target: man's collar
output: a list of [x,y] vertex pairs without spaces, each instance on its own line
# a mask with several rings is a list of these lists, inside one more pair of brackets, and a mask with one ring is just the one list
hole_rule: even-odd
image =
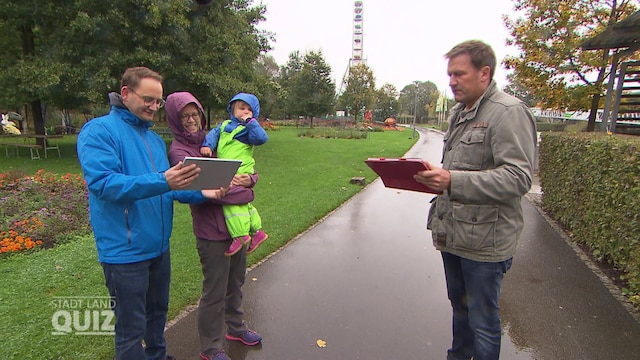
[[480,105],[484,99],[490,97],[497,89],[496,81],[492,79],[488,87],[483,94],[479,97],[471,108],[471,109],[467,110],[465,105],[461,103],[460,106],[460,110],[458,119],[458,123],[466,120],[475,118],[477,112]]

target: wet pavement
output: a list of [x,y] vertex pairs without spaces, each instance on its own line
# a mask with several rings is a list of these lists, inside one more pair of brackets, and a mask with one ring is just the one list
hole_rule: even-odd
[[[441,257],[431,244],[430,235],[425,227],[428,203],[433,195],[384,188],[382,181],[377,180],[330,215],[249,271],[244,289],[246,322],[265,338],[260,346],[246,347],[234,342],[226,344],[227,353],[233,360],[398,359],[444,359],[451,340],[451,309],[447,299]],[[609,289],[608,284],[589,266],[589,262],[567,243],[564,235],[527,199],[523,202],[525,226],[513,266],[505,276],[501,299],[503,330],[501,358],[518,360],[593,359],[640,359],[640,323]],[[192,310],[170,325],[167,331],[168,351],[179,360],[198,359],[196,312]],[[440,163],[442,135],[423,130],[417,144],[406,155]]]

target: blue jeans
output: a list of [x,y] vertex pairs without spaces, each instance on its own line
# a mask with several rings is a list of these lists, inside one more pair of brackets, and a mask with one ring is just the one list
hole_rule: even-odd
[[472,358],[476,360],[492,360],[499,359],[501,340],[501,327],[499,313],[499,298],[502,280],[512,263],[512,258],[501,262],[478,262],[463,258],[446,252],[442,252],[448,294],[453,310],[453,337],[452,346],[447,355],[447,360],[468,360]]
[[[115,356],[117,360],[164,360],[166,356],[166,344],[164,336],[164,329],[166,321],[168,308],[171,264],[169,250],[156,258],[136,263],[124,264],[110,264],[102,263],[107,288],[115,304],[113,309],[116,317],[115,328]],[[142,346],[142,339],[146,346]]]

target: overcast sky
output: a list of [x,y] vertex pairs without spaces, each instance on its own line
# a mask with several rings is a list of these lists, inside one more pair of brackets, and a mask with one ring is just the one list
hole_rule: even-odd
[[[516,55],[518,49],[504,45],[508,34],[502,20],[502,14],[513,14],[513,0],[492,0],[488,1],[472,0],[363,0],[363,53],[368,65],[373,71],[378,89],[385,83],[391,83],[399,90],[413,81],[432,81],[441,90],[448,88],[447,63],[443,56],[450,48],[462,41],[472,39],[482,40],[493,47],[499,63],[507,55]],[[354,0],[262,0],[267,8],[266,21],[259,24],[259,28],[273,32],[276,40],[270,53],[279,65],[286,64],[291,51],[321,51],[332,70],[337,90],[348,67],[352,52],[352,37]],[[506,72],[499,64],[495,78],[500,88],[506,85]]]

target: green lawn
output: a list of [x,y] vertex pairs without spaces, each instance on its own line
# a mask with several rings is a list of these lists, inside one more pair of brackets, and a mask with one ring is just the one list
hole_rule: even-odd
[[20,148],[18,157],[14,156],[6,157],[5,149],[2,143],[12,143],[17,141],[15,139],[7,138],[0,138],[0,172],[5,172],[9,170],[19,170],[29,174],[33,174],[39,169],[43,169],[60,174],[69,173],[80,173],[80,169],[76,154],[76,145],[77,135],[66,135],[62,138],[57,140],[60,149],[61,157],[59,157],[56,151],[49,151],[47,160],[44,157],[44,151],[40,150],[41,159],[31,160],[29,154],[29,150],[24,148]]
[[[260,180],[255,189],[256,197],[254,204],[262,216],[263,226],[270,237],[249,259],[250,264],[254,264],[302,232],[362,189],[359,185],[350,184],[349,180],[355,176],[364,176],[369,183],[375,175],[362,161],[369,157],[397,157],[403,155],[415,142],[410,132],[372,132],[366,140],[340,139],[300,138],[294,128],[283,128],[277,131],[270,131],[268,144],[255,148],[256,168],[260,174]],[[113,336],[52,335],[52,319],[56,310],[54,301],[60,297],[107,296],[92,237],[77,239],[53,249],[0,259],[0,278],[3,284],[0,290],[0,333],[2,337],[3,358],[28,359],[36,358],[57,359],[107,359],[113,356]],[[196,303],[200,294],[201,271],[192,233],[191,220],[188,205],[176,204],[172,242],[172,282],[169,318],[174,317],[188,305]],[[80,173],[75,152],[75,136],[65,136],[60,142],[62,158],[53,157],[31,161],[27,154],[18,158],[0,156],[0,171],[19,169],[29,174],[41,169],[57,173]]]

